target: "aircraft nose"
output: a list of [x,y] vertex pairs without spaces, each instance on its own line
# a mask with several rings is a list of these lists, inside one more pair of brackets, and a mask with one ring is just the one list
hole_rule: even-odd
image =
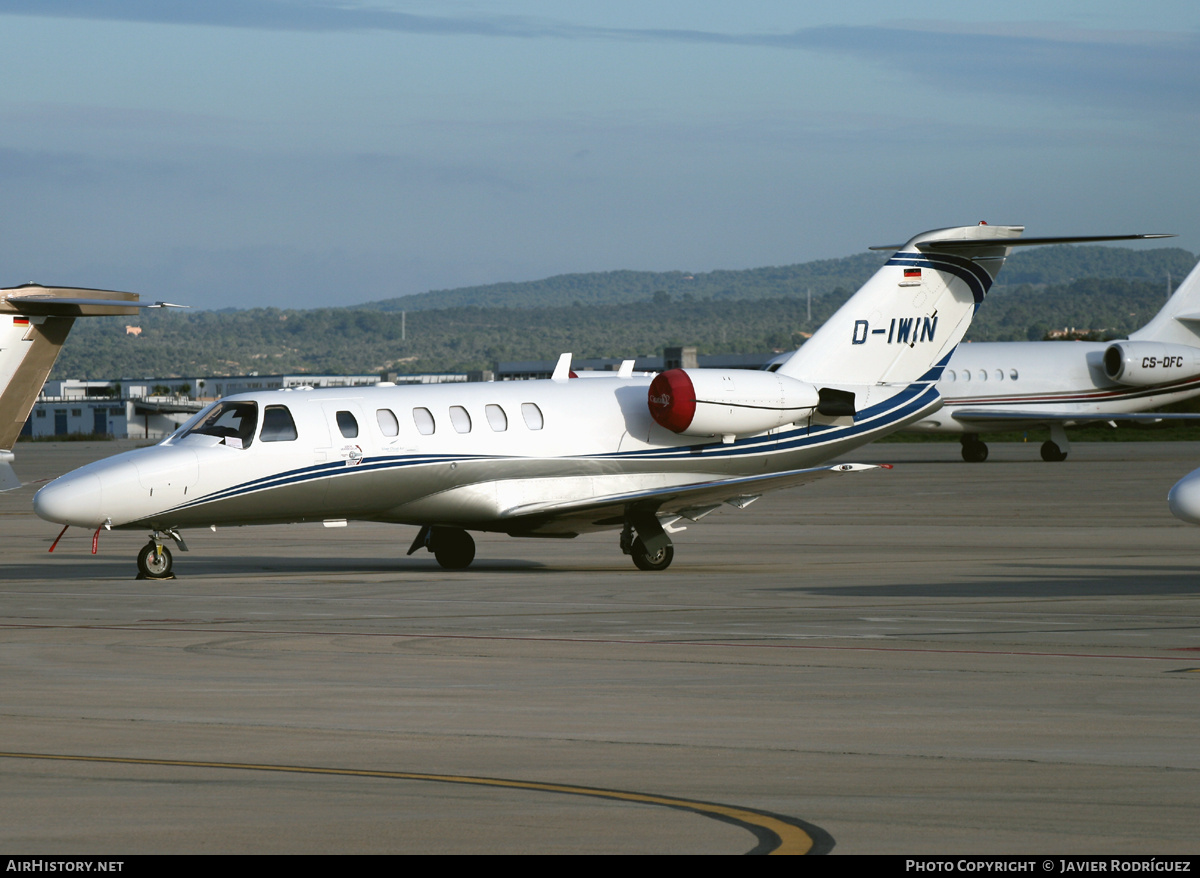
[[35,513],[43,519],[57,523],[85,527],[99,527],[104,520],[100,513],[101,503],[101,481],[95,474],[70,474],[55,480],[41,488],[34,496],[33,503]]
[[1170,491],[1168,497],[1169,508],[1174,516],[1184,521],[1195,524],[1200,524],[1200,470],[1196,470],[1186,476],[1174,485]]

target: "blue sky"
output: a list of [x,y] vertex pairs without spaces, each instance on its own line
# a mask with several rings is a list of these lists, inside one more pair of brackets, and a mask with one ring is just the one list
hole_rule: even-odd
[[1196,173],[1200,95],[1200,6],[1182,2],[853,3],[837,10],[790,2],[437,2],[286,0],[0,0],[0,192],[0,283],[38,282],[126,289],[199,307],[343,305],[435,289],[587,271],[744,268],[842,256],[930,228],[979,221],[1023,223],[1036,235],[1169,231],[1192,252],[1200,251],[1200,182]]

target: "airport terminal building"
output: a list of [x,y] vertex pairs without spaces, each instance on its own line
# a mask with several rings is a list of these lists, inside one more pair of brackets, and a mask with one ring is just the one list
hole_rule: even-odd
[[[494,370],[450,373],[327,375],[295,374],[126,379],[112,380],[48,379],[21,433],[23,437],[38,438],[86,435],[152,440],[164,438],[195,413],[214,400],[242,392],[305,387],[360,387],[387,382],[397,384],[421,384],[550,378],[556,361],[499,362]],[[777,353],[698,356],[694,347],[667,347],[661,356],[637,357],[634,368],[637,372],[659,372],[673,368],[732,368],[758,370],[766,367]],[[572,369],[578,373],[617,372],[622,362],[619,358],[575,359]]]
[[222,376],[195,378],[95,380],[77,379],[54,379],[47,381],[20,435],[31,438],[79,435],[97,435],[150,440],[165,438],[192,415],[216,399],[246,391],[303,387],[353,387],[375,385],[386,379],[396,383],[438,383],[466,381],[471,377],[468,373],[432,373],[409,375],[264,375]]

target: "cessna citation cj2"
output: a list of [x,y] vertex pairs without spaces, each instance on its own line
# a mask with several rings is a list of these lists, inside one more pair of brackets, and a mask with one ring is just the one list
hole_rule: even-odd
[[93,551],[101,529],[149,529],[150,541],[137,556],[141,576],[167,579],[173,566],[166,536],[186,551],[180,531],[195,527],[322,521],[335,527],[353,519],[418,526],[409,554],[424,546],[445,568],[465,568],[475,556],[470,530],[506,533],[516,537],[572,537],[589,531],[619,530],[621,548],[643,570],[663,570],[673,561],[671,534],[680,520],[696,521],[725,504],[743,508],[766,491],[874,467],[856,464],[816,465],[928,416],[942,404],[935,385],[1012,246],[1097,239],[1019,239],[1024,227],[981,225],[928,231],[897,247],[884,266],[777,372],[673,369],[652,377],[633,377],[631,360],[615,378],[571,380],[565,354],[551,379],[537,381],[256,392],[234,395],[214,403],[157,446],[132,451],[79,469],[43,487],[33,499],[37,515],[57,523],[95,529]]

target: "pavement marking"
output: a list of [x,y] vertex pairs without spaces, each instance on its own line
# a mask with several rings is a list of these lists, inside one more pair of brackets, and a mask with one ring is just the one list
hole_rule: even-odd
[[757,843],[747,854],[793,855],[830,852],[834,844],[832,837],[817,827],[795,819],[762,811],[688,799],[618,790],[497,778],[359,769],[243,763],[14,752],[0,752],[0,758],[63,761],[298,773],[379,778],[487,786],[575,795],[661,806],[690,812],[741,827],[756,837]]
[[[829,644],[744,642],[729,640],[681,639],[675,638],[658,640],[630,638],[567,637],[503,635],[438,634],[398,631],[367,632],[328,630],[301,630],[237,627],[243,620],[236,619],[215,628],[210,621],[202,625],[129,624],[78,624],[0,623],[0,630],[77,630],[227,634],[275,636],[371,638],[485,641],[538,643],[559,643],[638,646],[697,647],[806,651],[954,654],[1011,657],[1038,657],[1164,661],[1181,661],[1179,656],[1121,653],[1103,653],[938,647],[869,646],[862,645],[842,646]],[[855,639],[850,635],[829,635],[830,639]],[[1187,648],[1167,647],[1170,652]]]

